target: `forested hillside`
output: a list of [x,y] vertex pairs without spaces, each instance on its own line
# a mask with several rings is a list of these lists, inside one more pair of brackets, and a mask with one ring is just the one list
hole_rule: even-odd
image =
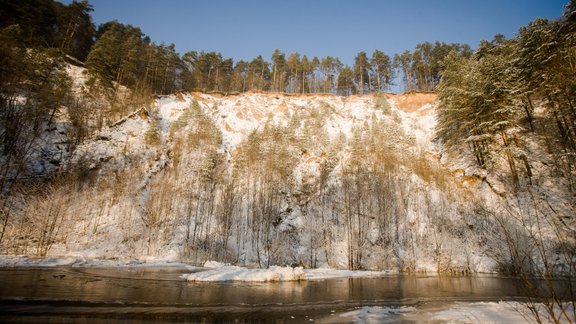
[[[212,260],[263,267],[281,265],[410,271],[465,272],[498,271],[519,274],[571,274],[575,271],[576,206],[575,183],[576,124],[576,54],[575,3],[571,0],[558,20],[535,20],[509,40],[497,34],[492,41],[482,41],[474,52],[468,45],[422,42],[414,50],[390,56],[380,51],[358,53],[353,64],[345,65],[335,56],[320,57],[274,51],[268,61],[262,56],[237,62],[216,52],[192,51],[180,55],[173,44],[157,44],[136,27],[113,21],[94,27],[87,0],[64,5],[50,0],[0,1],[0,223],[0,253],[25,255],[182,260],[197,264]],[[386,94],[396,76],[410,93]]]

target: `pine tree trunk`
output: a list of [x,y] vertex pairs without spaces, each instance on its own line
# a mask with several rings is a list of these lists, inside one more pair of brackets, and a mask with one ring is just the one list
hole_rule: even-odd
[[518,173],[516,167],[514,158],[511,151],[510,143],[506,134],[503,130],[501,133],[501,136],[504,144],[504,148],[509,166],[513,183],[515,187],[518,187],[519,181]]
[[304,94],[305,92],[305,72],[303,69],[302,74],[302,86],[301,93]]
[[533,133],[535,130],[533,120],[533,112],[534,110],[532,101],[529,95],[527,95],[524,103],[523,106],[526,113],[531,130]]
[[362,96],[364,88],[363,77],[362,68],[360,71],[360,93]]
[[370,74],[368,74],[368,90],[369,94],[372,93],[372,83]]
[[274,64],[273,68],[273,72],[272,89],[270,90],[274,91],[277,91],[276,76],[276,64]]
[[569,107],[573,117],[573,120],[576,120],[576,109],[573,103],[572,104],[572,99],[570,95],[568,93],[566,89],[562,89],[564,90],[563,92],[568,104],[568,108]]

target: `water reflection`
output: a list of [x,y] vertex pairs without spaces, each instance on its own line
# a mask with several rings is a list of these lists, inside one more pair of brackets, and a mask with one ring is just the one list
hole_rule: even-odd
[[34,313],[33,322],[70,315],[76,318],[135,318],[154,319],[160,317],[172,321],[184,319],[234,319],[273,318],[288,321],[314,315],[329,316],[332,311],[349,309],[360,306],[381,305],[415,305],[425,302],[452,301],[496,301],[504,299],[515,299],[524,295],[517,280],[493,276],[452,277],[396,275],[380,278],[333,279],[313,281],[270,283],[192,283],[179,278],[181,274],[191,271],[179,268],[157,269],[91,269],[63,268],[59,269],[0,269],[0,318],[21,320]]

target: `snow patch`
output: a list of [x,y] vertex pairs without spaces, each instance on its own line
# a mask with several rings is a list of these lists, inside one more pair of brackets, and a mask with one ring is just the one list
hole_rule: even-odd
[[[499,302],[461,302],[444,304],[434,309],[421,309],[409,306],[391,307],[382,307],[378,306],[364,307],[351,311],[339,314],[339,317],[347,321],[358,323],[389,323],[404,322],[457,323],[463,324],[498,323],[525,323],[536,322],[533,316],[528,309],[526,304],[518,302],[511,302],[501,301]],[[534,307],[539,310],[540,318],[545,322],[552,322],[545,309],[543,304],[535,304]],[[561,318],[560,322],[570,322],[566,318],[574,319],[574,311],[567,302],[563,306],[568,312]],[[558,317],[560,313],[559,307],[556,312]]]
[[[191,281],[214,282],[240,281],[247,282],[265,282],[288,281],[298,281],[304,279],[303,267],[295,267],[297,268],[273,266],[268,269],[251,269],[235,266],[221,266],[211,270],[182,275],[181,278]],[[217,263],[214,264],[210,263],[209,265],[221,265]]]
[[326,268],[316,269],[307,269],[305,270],[301,267],[285,267],[273,266],[267,269],[251,269],[237,266],[233,266],[219,262],[213,261],[207,261],[203,266],[208,270],[180,276],[184,279],[191,281],[225,282],[230,281],[257,282],[282,281],[315,280],[321,280],[339,278],[372,278],[381,277],[395,273],[391,271],[361,271],[339,270]]
[[61,257],[33,258],[22,255],[0,255],[0,267],[6,268],[27,267],[40,267],[44,268],[63,267],[107,268],[122,267],[144,267],[148,268],[153,267],[175,267],[184,268],[192,270],[198,268],[187,264],[179,262],[150,257],[145,257],[141,259],[124,260],[112,259],[99,259],[87,258],[83,256],[65,256]]
[[522,306],[517,303],[505,302],[481,302],[477,303],[457,303],[452,307],[448,309],[436,312],[427,313],[421,314],[432,321],[436,321],[454,323],[524,323],[528,320],[523,317],[519,311]]
[[362,271],[358,270],[354,271],[350,270],[341,270],[326,268],[320,268],[318,269],[310,269],[304,270],[306,279],[309,280],[321,280],[339,278],[376,278],[386,276],[397,273],[391,270],[381,271]]
[[214,261],[207,261],[204,263],[204,267],[206,268],[215,269],[222,268],[228,266],[230,266],[230,264]]
[[352,322],[357,323],[380,323],[395,322],[399,320],[401,314],[416,311],[416,308],[407,306],[395,307],[384,307],[377,306],[373,307],[363,307],[359,309],[352,311],[340,314],[339,317],[344,318]]

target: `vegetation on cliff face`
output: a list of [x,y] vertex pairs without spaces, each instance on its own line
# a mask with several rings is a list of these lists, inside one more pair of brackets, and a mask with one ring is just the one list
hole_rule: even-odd
[[[574,2],[566,7],[563,18],[553,21],[538,19],[523,27],[515,37],[509,40],[497,35],[492,42],[482,42],[474,54],[468,58],[451,54],[445,61],[446,67],[439,88],[439,98],[437,136],[445,147],[473,157],[478,167],[492,174],[499,172],[507,185],[506,192],[515,199],[518,210],[504,210],[498,219],[505,236],[509,236],[508,246],[518,255],[512,255],[514,271],[524,272],[528,269],[544,275],[554,271],[553,266],[542,260],[550,257],[551,247],[543,242],[551,238],[556,244],[573,246],[576,229],[572,212],[565,212],[550,198],[553,194],[545,183],[552,181],[564,187],[566,197],[573,195],[576,171],[576,141],[576,111],[573,100],[576,95],[574,38],[576,34],[574,22]],[[574,271],[573,254],[560,248],[555,253],[565,258],[566,266]],[[512,231],[508,228],[510,218],[520,221],[520,228]],[[518,232],[526,237],[528,248],[520,248]],[[538,258],[532,257],[531,249],[540,249]],[[544,268],[538,266],[538,262],[544,262]]]
[[[164,97],[147,110],[149,114],[134,114],[77,147],[71,159],[70,170],[76,172],[51,183],[50,190],[25,200],[25,209],[14,209],[15,216],[6,228],[5,248],[12,253],[36,253],[40,255],[75,253],[107,257],[165,256],[200,263],[213,259],[240,264],[274,265],[301,264],[310,267],[325,265],[341,268],[459,271],[473,271],[481,268],[482,252],[474,248],[475,234],[461,216],[470,207],[455,200],[457,188],[445,178],[445,171],[437,161],[425,157],[427,149],[418,145],[409,120],[427,132],[431,129],[383,97],[362,97],[344,98],[333,96],[294,97],[258,94],[224,97],[196,94]],[[418,112],[428,121],[433,119],[431,110]],[[460,246],[472,246],[469,251]]]

